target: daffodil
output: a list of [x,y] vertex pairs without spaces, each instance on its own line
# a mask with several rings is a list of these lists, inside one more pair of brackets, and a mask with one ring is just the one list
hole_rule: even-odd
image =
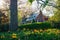
[[17,38],[17,34],[13,33],[12,36],[12,38]]

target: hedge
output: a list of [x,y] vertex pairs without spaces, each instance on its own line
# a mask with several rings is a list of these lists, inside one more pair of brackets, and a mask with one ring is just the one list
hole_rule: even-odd
[[56,28],[60,29],[60,22],[54,22],[54,21],[51,23],[54,28]]
[[18,27],[21,29],[25,28],[34,29],[47,29],[52,27],[50,23],[48,22],[36,22],[38,23],[33,23],[21,25]]
[[[18,26],[18,29],[25,29],[23,28],[30,29],[45,29],[52,28],[56,28],[60,29],[60,22],[51,22],[53,23],[47,22],[38,22],[34,23],[25,24]],[[9,24],[4,24],[0,25],[0,32],[4,32],[9,30]]]

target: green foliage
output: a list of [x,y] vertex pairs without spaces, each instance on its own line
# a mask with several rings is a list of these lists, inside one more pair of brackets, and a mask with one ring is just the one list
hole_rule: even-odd
[[49,0],[46,0],[44,3],[43,7],[46,7],[47,3],[48,5]]
[[60,29],[60,22],[51,21],[53,22],[51,23],[54,28],[56,28]]
[[33,18],[32,23],[35,23],[35,20]]
[[9,24],[1,24],[0,27],[0,32],[5,32],[9,30]]
[[54,13],[54,17],[53,15],[49,20],[54,28],[59,28],[60,30],[60,11],[58,10]]
[[57,0],[56,2],[56,6],[59,8],[55,9],[54,13],[54,17],[53,15],[49,20],[52,22],[53,27],[58,28],[60,28],[60,7],[59,9],[60,4],[60,0]]
[[27,0],[31,3],[35,0]]
[[60,11],[58,10],[53,14],[55,15],[50,18],[51,21],[59,22],[60,20]]
[[26,28],[33,29],[44,29],[51,28],[51,24],[48,22],[40,22],[36,23],[26,24],[19,26],[20,29]]
[[57,2],[57,6],[60,7],[60,0],[55,1]]
[[14,32],[6,32],[0,33],[0,40],[20,40],[18,39],[23,40],[59,40],[60,38],[60,31],[59,33],[60,30],[56,29],[46,29],[48,30],[45,30],[42,32],[35,33],[37,32],[32,33],[31,31],[28,33],[27,34],[28,31]]

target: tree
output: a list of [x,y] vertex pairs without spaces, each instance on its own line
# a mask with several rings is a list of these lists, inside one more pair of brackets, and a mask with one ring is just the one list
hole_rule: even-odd
[[27,0],[31,3],[35,0]]
[[1,22],[2,18],[1,20],[2,14],[1,10],[0,12],[0,24],[2,24]]
[[[37,4],[38,6],[37,6],[38,9],[40,14],[41,13],[42,14],[42,10],[43,10],[43,8],[45,8],[48,3],[49,3],[49,0],[45,0],[44,2],[43,0],[36,0],[37,1]],[[43,16],[41,16],[40,20],[42,20],[42,21],[45,20],[43,19]],[[28,1],[32,3],[33,1],[31,0]],[[39,4],[41,4],[41,6],[39,7]],[[38,2],[41,1],[41,2]],[[42,2],[42,3],[41,2]]]
[[9,19],[6,13],[2,13],[4,12],[1,10],[0,11],[0,24],[7,24],[9,21]]
[[57,0],[56,3],[57,8],[55,10],[57,11],[54,11],[54,17],[53,15],[50,19],[51,21],[60,22],[60,6],[59,8],[60,4],[60,0]]
[[10,23],[9,30],[12,31],[16,31],[18,27],[18,22],[17,13],[18,15],[17,10],[17,0],[10,0]]

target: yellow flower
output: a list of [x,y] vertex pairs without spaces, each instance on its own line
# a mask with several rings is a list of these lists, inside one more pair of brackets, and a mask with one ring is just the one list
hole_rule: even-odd
[[41,30],[40,28],[40,32],[43,32],[42,28]]
[[17,38],[17,36],[14,32],[12,35],[12,38]]
[[5,38],[4,34],[3,36],[2,34],[1,38]]
[[60,34],[60,30],[57,30],[56,33],[56,35]]
[[38,30],[34,29],[34,32],[40,32]]

